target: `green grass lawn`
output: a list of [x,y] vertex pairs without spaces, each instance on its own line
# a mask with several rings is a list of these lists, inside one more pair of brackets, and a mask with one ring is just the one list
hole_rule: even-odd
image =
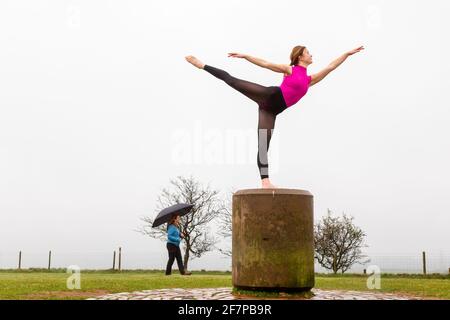
[[[81,290],[67,290],[66,281],[69,275],[60,271],[49,272],[37,271],[30,271],[14,272],[0,271],[0,299],[85,299],[91,297],[110,293],[169,288],[193,288],[232,287],[231,274],[223,272],[195,272],[190,276],[182,276],[175,273],[169,277],[165,276],[162,271],[128,271],[119,273],[111,271],[100,271],[96,272],[82,271],[81,278]],[[450,278],[446,276],[430,276],[426,277],[407,275],[382,275],[381,282],[381,289],[375,291],[412,295],[433,298],[450,299]],[[366,286],[367,277],[355,275],[317,275],[315,288],[335,290],[356,290],[369,291]]]
[[317,277],[316,279],[316,288],[327,290],[345,290],[368,291],[375,291],[388,293],[392,293],[424,297],[444,299],[450,299],[450,279],[430,278],[418,278],[414,277],[410,278],[406,277],[397,277],[393,276],[381,277],[381,290],[371,290],[367,289],[367,278],[361,277]]

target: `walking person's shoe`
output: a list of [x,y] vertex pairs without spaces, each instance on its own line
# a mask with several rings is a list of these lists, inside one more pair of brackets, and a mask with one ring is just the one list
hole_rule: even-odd
[[187,271],[186,271],[181,275],[192,275],[192,273]]

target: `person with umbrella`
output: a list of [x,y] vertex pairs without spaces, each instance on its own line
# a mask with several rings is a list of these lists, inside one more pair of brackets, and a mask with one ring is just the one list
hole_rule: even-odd
[[180,232],[180,215],[173,215],[167,226],[168,239],[166,244],[169,256],[169,260],[168,260],[166,268],[166,275],[171,275],[172,268],[175,258],[181,275],[190,275],[191,273],[184,270],[181,252],[179,245],[181,241],[185,236],[185,234]]
[[180,274],[185,275],[191,275],[191,273],[184,270],[180,247],[179,246],[181,241],[186,235],[180,232],[180,216],[187,214],[191,210],[193,206],[192,204],[178,203],[162,210],[155,219],[153,223],[152,227],[157,227],[162,224],[167,222],[167,235],[168,235],[166,247],[167,247],[169,258],[166,268],[166,275],[170,275],[172,270],[172,266],[176,258]]

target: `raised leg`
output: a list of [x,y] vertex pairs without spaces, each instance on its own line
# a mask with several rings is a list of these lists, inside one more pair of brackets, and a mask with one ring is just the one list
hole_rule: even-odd
[[218,68],[213,67],[209,65],[205,65],[203,69],[218,78],[222,80],[230,86],[243,94],[254,101],[259,105],[265,103],[265,102],[272,92],[270,88],[248,81],[236,78],[232,76],[227,72]]

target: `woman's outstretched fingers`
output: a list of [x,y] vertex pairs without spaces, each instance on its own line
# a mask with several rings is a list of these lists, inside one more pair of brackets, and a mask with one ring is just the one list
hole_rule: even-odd
[[352,55],[362,50],[364,50],[364,46],[361,46],[348,52],[349,55]]
[[228,57],[244,58],[245,55],[244,54],[236,53],[228,53]]

